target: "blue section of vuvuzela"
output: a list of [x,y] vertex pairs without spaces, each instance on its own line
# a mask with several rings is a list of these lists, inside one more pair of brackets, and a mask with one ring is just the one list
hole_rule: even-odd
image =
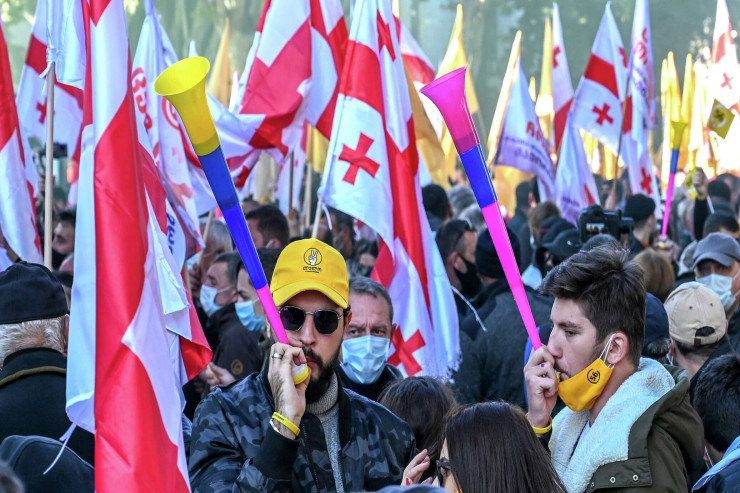
[[673,149],[671,153],[670,173],[674,174],[677,172],[677,168],[679,157],[680,149]]
[[461,160],[481,209],[491,205],[497,201],[497,197],[491,180],[481,146],[477,145],[459,156]]

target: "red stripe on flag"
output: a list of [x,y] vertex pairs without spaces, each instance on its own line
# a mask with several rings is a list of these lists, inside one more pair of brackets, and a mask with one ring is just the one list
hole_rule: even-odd
[[[344,18],[340,19],[336,24],[333,30],[327,35],[322,10],[318,0],[311,0],[311,24],[326,40],[331,50],[334,64],[338,78],[342,71],[346,53],[348,40],[348,30]],[[333,94],[323,113],[317,121],[316,128],[321,134],[328,139],[330,138],[336,104],[339,92],[339,84],[337,83]],[[320,74],[312,74],[317,77]]]
[[45,69],[47,64],[46,55],[47,46],[35,36],[31,35],[29,46],[25,62],[25,65],[30,67],[40,75]]
[[572,97],[568,102],[555,112],[554,119],[554,126],[556,146],[556,150],[560,150],[560,146],[564,133],[569,110],[570,110],[573,101]]
[[[0,31],[0,149],[4,148],[19,128],[18,114],[15,102],[13,85],[7,45],[4,34]],[[20,133],[18,133],[18,144],[21,144],[20,137]],[[6,179],[5,176],[0,179]]]
[[416,56],[408,54],[403,54],[403,59],[406,66],[413,81],[422,83],[423,84],[427,84],[434,80],[435,74],[432,68],[422,59]]
[[389,288],[394,276],[394,263],[392,255],[388,246],[383,240],[380,240],[379,251],[374,268],[371,274],[371,278],[383,285],[387,289]]
[[592,53],[585,71],[584,76],[585,78],[603,86],[613,94],[619,100],[619,93],[614,65]]
[[364,44],[349,40],[346,59],[353,61],[344,67],[344,71],[350,73],[343,73],[340,85],[340,93],[364,102],[380,113],[385,121],[384,100],[382,86],[379,82],[383,80],[378,55],[373,49]]

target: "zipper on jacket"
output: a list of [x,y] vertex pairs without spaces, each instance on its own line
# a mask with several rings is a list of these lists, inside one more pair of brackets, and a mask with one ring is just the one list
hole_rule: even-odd
[[315,470],[315,465],[312,459],[311,455],[311,451],[308,445],[307,431],[307,427],[304,420],[302,420],[301,429],[303,431],[301,441],[305,449],[309,464],[309,468],[311,472],[317,492],[320,492],[320,488],[317,476]]

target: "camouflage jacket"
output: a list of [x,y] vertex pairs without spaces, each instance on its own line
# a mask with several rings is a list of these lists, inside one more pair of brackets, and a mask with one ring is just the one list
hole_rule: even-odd
[[[336,489],[323,429],[318,417],[306,413],[300,423],[301,432],[296,440],[289,440],[272,429],[269,420],[274,411],[274,403],[267,379],[267,364],[263,370],[222,389],[216,389],[199,405],[194,419],[189,464],[191,483],[194,493],[248,492],[330,492]],[[340,456],[345,491],[374,491],[388,485],[400,484],[404,468],[415,455],[415,440],[409,426],[382,406],[342,387],[340,382],[338,401]]]

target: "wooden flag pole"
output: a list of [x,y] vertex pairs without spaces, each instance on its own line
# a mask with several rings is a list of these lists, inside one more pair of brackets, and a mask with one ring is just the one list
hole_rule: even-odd
[[303,206],[303,210],[304,230],[307,230],[311,227],[310,218],[311,220],[310,209],[312,198],[313,169],[306,161],[306,171],[305,169],[306,176],[304,193]]
[[53,131],[54,111],[55,63],[52,62],[46,75],[47,95],[46,120],[47,124],[46,152],[45,173],[45,199],[44,203],[45,207],[44,222],[44,263],[47,268],[52,269],[52,241],[53,233],[52,229],[53,193],[53,162],[54,150]]
[[294,153],[292,150],[289,161],[290,166],[289,175],[290,184],[289,182],[289,201],[288,214],[292,213],[294,206],[293,202],[294,176],[294,168],[295,166]]
[[318,234],[319,222],[321,217],[323,202],[320,196],[317,201],[317,205],[316,212],[314,217],[314,221],[312,233],[312,238],[317,238]]
[[[209,213],[203,234],[203,240],[207,248],[207,241],[214,218],[215,213],[215,209],[211,209]],[[200,270],[200,265],[203,254],[205,247],[198,252],[198,258],[197,262]]]

